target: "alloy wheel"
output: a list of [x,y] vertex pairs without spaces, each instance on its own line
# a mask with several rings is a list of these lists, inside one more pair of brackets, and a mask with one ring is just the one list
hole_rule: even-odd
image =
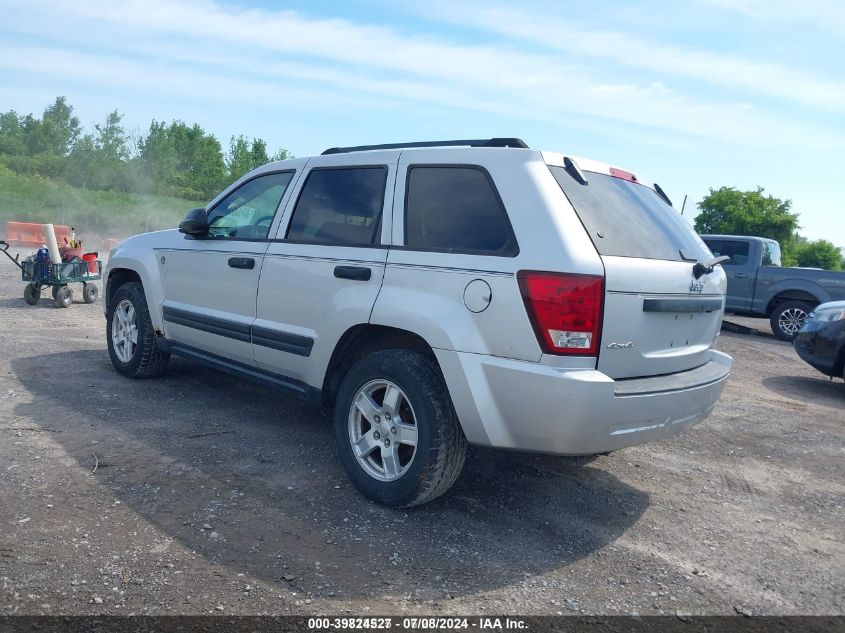
[[405,393],[393,382],[386,380],[373,380],[362,386],[353,399],[348,418],[349,439],[356,459],[365,472],[373,478],[384,482],[395,481],[407,472],[416,454],[418,430],[413,408]]
[[135,309],[132,303],[127,299],[122,299],[115,308],[112,319],[112,341],[114,350],[117,357],[121,362],[126,363],[131,361],[137,348],[138,334]]
[[799,308],[790,308],[782,312],[778,319],[778,324],[783,331],[793,337],[803,325],[807,315],[805,311]]

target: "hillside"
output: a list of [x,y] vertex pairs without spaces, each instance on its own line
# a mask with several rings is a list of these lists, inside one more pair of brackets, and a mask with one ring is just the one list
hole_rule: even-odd
[[77,188],[61,181],[50,180],[39,176],[28,176],[17,174],[0,165],[0,239],[5,235],[6,220],[13,220],[73,225],[81,236],[120,237],[151,230],[176,227],[189,208],[204,206],[205,201],[124,192],[102,191]]

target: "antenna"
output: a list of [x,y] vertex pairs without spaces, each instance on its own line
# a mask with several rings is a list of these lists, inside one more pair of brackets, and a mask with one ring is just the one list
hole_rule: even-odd
[[687,195],[685,194],[682,205],[681,211],[681,215],[683,215],[685,206],[687,199]]

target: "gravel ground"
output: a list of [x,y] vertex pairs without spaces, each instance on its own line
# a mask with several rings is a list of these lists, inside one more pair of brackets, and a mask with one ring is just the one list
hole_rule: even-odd
[[845,554],[843,456],[845,444],[845,385],[830,381],[799,360],[789,345],[773,339],[764,320],[741,320],[769,335],[723,334],[718,346],[735,358],[734,372],[713,417],[681,437],[596,458],[564,458],[474,449],[463,474],[447,497],[409,511],[388,511],[365,500],[347,483],[331,442],[329,416],[292,399],[185,361],[175,360],[166,378],[129,382],[112,370],[105,350],[102,303],[57,309],[48,297],[35,306],[25,305],[16,268],[0,261],[0,614],[253,614],[370,613],[525,614],[845,614]]

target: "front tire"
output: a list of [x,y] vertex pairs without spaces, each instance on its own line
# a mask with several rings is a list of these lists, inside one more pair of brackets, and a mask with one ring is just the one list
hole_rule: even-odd
[[371,354],[358,361],[349,371],[339,388],[334,415],[335,438],[341,462],[355,487],[369,499],[390,507],[407,507],[431,501],[448,490],[460,474],[465,458],[467,443],[453,408],[445,383],[435,362],[423,353],[401,350],[389,350]]
[[110,359],[116,370],[123,375],[130,378],[148,378],[160,375],[166,368],[170,354],[161,351],[158,347],[142,284],[137,282],[129,282],[118,287],[109,303],[107,322],[107,342]]
[[791,342],[811,311],[812,311],[812,305],[808,303],[800,301],[786,301],[777,305],[770,317],[770,322],[772,330],[777,338],[784,341]]

